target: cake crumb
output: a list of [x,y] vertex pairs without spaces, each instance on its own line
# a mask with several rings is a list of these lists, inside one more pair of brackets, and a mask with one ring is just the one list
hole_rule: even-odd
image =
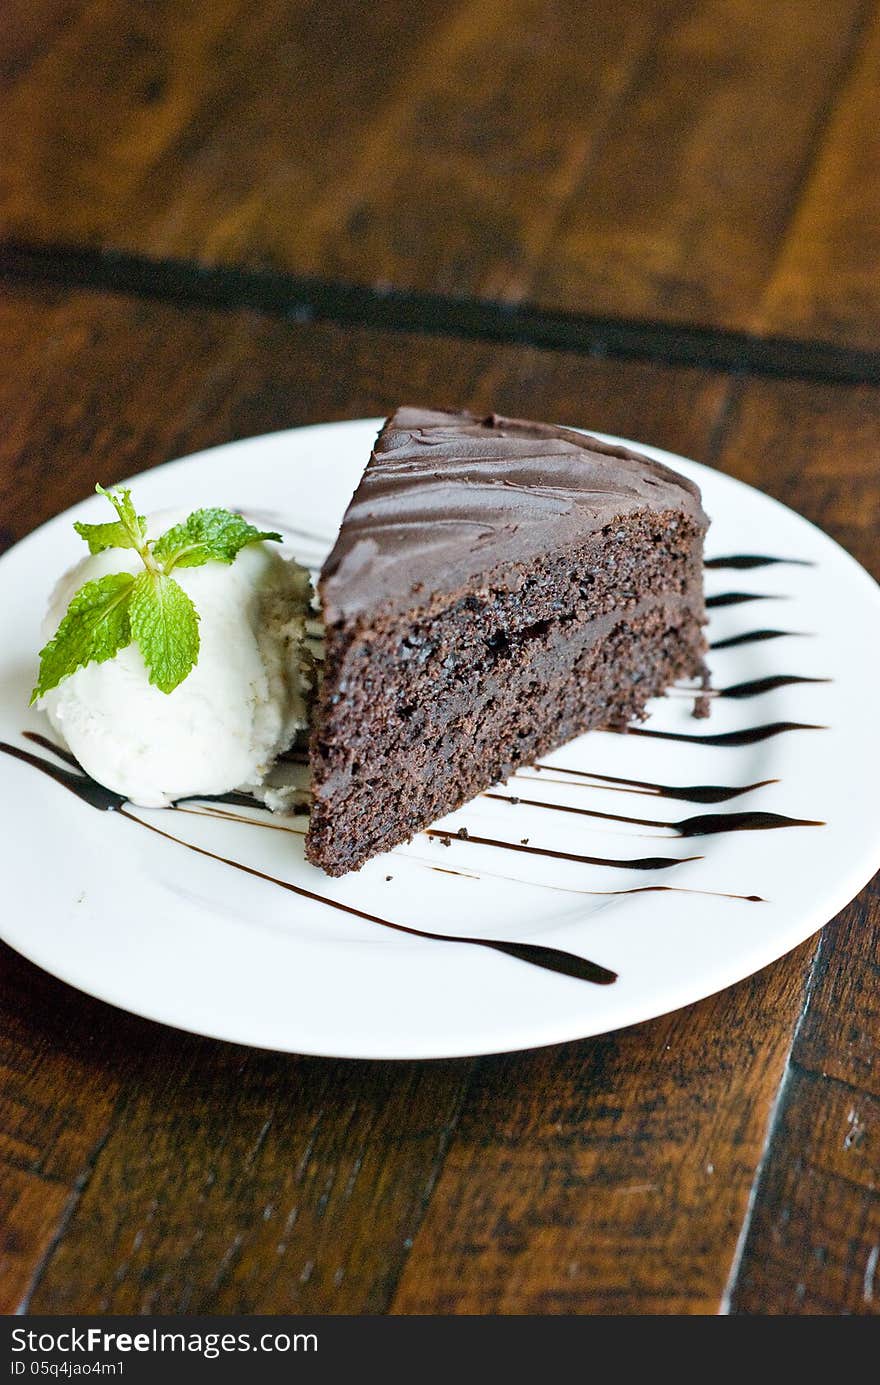
[[469,836],[468,830],[464,826],[458,829],[456,834],[457,838],[461,840],[468,840]]
[[700,677],[701,691],[695,698],[692,715],[696,719],[707,719],[711,713],[711,698],[709,694],[711,690],[710,672],[705,667]]
[[390,875],[386,875],[385,880],[387,882],[389,882],[393,880],[393,876]]
[[528,837],[524,837],[526,838],[521,839],[521,844],[524,845],[528,845],[530,839]]

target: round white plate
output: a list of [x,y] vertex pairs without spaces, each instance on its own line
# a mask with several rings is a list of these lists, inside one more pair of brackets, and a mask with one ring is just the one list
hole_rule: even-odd
[[[703,737],[785,722],[812,726],[733,746],[592,732],[546,758],[562,770],[523,771],[500,793],[667,824],[704,813],[768,812],[827,824],[680,838],[673,830],[478,798],[442,823],[478,836],[581,856],[631,859],[659,855],[697,858],[661,871],[634,871],[424,835],[341,880],[331,880],[303,861],[302,820],[256,825],[182,811],[129,810],[179,843],[113,813],[99,812],[28,764],[0,754],[4,814],[5,900],[0,932],[8,944],[60,979],[134,1013],[204,1035],[281,1050],[350,1057],[441,1057],[517,1049],[596,1034],[664,1013],[708,995],[763,967],[813,933],[854,896],[880,864],[880,817],[875,796],[880,730],[875,704],[880,673],[880,588],[841,548],[797,514],[741,483],[655,448],[641,448],[699,482],[712,521],[706,555],[758,554],[799,561],[750,569],[708,569],[707,591],[757,593],[764,599],[719,606],[710,612],[713,643],[764,627],[794,633],[714,650],[709,659],[716,689],[784,673],[830,681],[787,685],[744,699],[715,699],[710,721],[694,720],[684,695],[655,701],[647,728]],[[380,421],[371,419],[299,429],[222,446],[146,473],[131,482],[139,509],[220,504],[273,516],[297,556],[318,567],[365,464]],[[43,612],[53,581],[83,550],[70,522],[105,518],[105,503],[92,497],[42,527],[0,559],[0,598],[4,627],[0,714],[1,740],[34,751],[23,731],[49,731],[41,715],[27,709]],[[322,897],[412,928],[544,944],[586,956],[619,976],[603,987],[553,973],[483,947],[454,945],[403,935],[229,866],[219,856]],[[566,770],[670,786],[767,784],[725,803],[703,805],[574,775]],[[648,885],[675,886],[668,892],[624,893]]]

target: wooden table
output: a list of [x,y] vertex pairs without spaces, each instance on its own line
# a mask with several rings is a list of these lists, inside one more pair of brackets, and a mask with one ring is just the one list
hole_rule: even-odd
[[[382,412],[400,400],[448,402],[588,425],[670,447],[758,485],[816,521],[880,576],[880,6],[868,0],[387,0],[371,6],[332,0],[152,0],[5,0],[0,38],[0,220],[3,232],[0,377],[0,520],[7,545],[93,487],[201,447],[289,425]],[[194,1038],[130,1017],[55,982],[5,948],[0,954],[0,1307],[34,1312],[607,1313],[877,1313],[880,1309],[880,890],[876,881],[819,935],[755,977],[688,1009],[616,1034],[545,1050],[469,1061],[391,1064],[291,1058]]]

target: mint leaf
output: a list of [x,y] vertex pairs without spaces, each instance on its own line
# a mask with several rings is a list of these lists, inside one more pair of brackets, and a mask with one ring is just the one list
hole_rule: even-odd
[[123,648],[130,644],[132,637],[129,619],[129,599],[136,579],[130,573],[118,573],[88,582],[75,594],[56,633],[40,653],[40,667],[38,681],[31,696],[31,705],[70,674],[92,662],[101,663],[112,658]]
[[172,692],[187,676],[197,662],[199,650],[198,614],[189,596],[171,576],[146,569],[134,580],[129,605],[131,632],[139,647],[150,675],[150,682],[166,694]]
[[154,542],[147,538],[147,519],[137,514],[128,489],[105,490],[99,483],[95,490],[113,505],[118,520],[101,524],[75,523],[75,529],[94,555],[113,547],[136,550],[145,568],[138,576],[123,572],[87,582],[75,595],[53,639],[41,650],[39,678],[31,698],[31,704],[83,665],[107,661],[135,639],[142,653],[151,683],[165,693],[171,693],[187,676],[197,662],[200,644],[197,612],[188,595],[169,574],[174,566],[194,567],[212,560],[230,564],[243,547],[259,541],[282,541],[279,533],[258,530],[240,516],[219,508],[197,510]]
[[[129,537],[129,542],[122,546],[131,547],[141,551],[144,545],[147,527],[145,518],[137,514],[128,489],[118,489],[110,492],[97,483],[96,492],[110,501],[117,513],[121,527]],[[78,533],[81,527],[75,524]],[[87,526],[88,528],[105,526]]]
[[100,524],[91,524],[83,522],[74,522],[75,531],[87,542],[92,555],[113,547],[142,550],[145,543],[147,526],[145,517],[137,515],[128,490],[110,492],[97,484],[96,491],[110,501],[119,516],[118,520]]
[[193,511],[186,520],[172,527],[152,545],[153,558],[161,563],[165,572],[170,572],[174,566],[189,567],[202,565],[210,560],[231,563],[242,548],[252,543],[263,541],[281,541],[281,535],[276,532],[259,531],[240,516],[218,507]]
[[87,542],[91,554],[97,554],[108,548],[134,548],[135,544],[127,527],[119,521],[112,521],[101,524],[89,524],[82,522],[74,522],[75,531]]

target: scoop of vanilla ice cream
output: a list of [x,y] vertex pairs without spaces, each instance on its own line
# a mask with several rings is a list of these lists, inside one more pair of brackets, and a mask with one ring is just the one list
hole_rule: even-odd
[[[140,651],[133,643],[107,662],[81,668],[40,700],[51,723],[88,775],[141,806],[164,806],[184,796],[221,794],[240,787],[259,785],[279,754],[289,747],[297,730],[306,726],[312,666],[305,630],[310,614],[311,586],[308,572],[294,561],[283,557],[274,543],[264,542],[245,546],[230,565],[212,561],[200,567],[173,569],[173,576],[189,594],[199,614],[200,650],[197,665],[170,695],[152,686]],[[143,570],[139,556],[130,550],[113,549],[85,558],[62,577],[53,592],[43,627],[45,641],[55,633],[75,592],[86,582],[115,572]],[[188,511],[168,511],[148,517],[148,534],[157,535],[187,516]]]

